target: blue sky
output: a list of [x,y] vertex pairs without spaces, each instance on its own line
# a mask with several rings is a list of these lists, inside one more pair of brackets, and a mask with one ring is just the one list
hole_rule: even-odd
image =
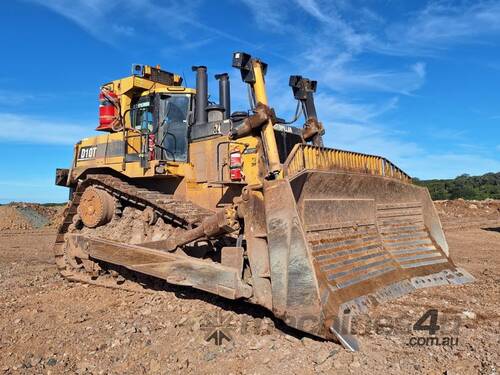
[[[318,80],[317,105],[319,114],[327,130],[326,145],[386,156],[410,174],[420,178],[451,178],[463,173],[476,174],[500,170],[500,1],[418,1],[228,0],[224,1],[82,0],[5,1],[0,14],[0,40],[2,47],[0,81],[0,203],[16,200],[50,202],[66,200],[67,190],[53,185],[55,167],[69,167],[74,142],[92,134],[97,122],[97,93],[100,84],[129,74],[131,63],[160,64],[165,69],[184,74],[189,85],[195,85],[191,65],[208,65],[210,75],[226,71],[231,73],[234,110],[247,108],[246,93],[238,75],[230,66],[232,52],[239,50],[258,56],[269,64],[267,81],[270,101],[281,117],[291,118],[295,107],[288,81],[289,74],[299,74]],[[217,99],[217,84],[212,79],[209,83],[213,101]]]

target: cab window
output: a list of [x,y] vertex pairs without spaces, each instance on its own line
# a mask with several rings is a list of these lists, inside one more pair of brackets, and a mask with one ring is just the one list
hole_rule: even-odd
[[136,104],[132,106],[131,114],[131,118],[132,126],[137,130],[142,132],[147,131],[152,132],[154,127],[153,122],[152,105],[151,107],[149,98],[146,98],[146,100],[144,99],[139,100]]
[[187,119],[190,103],[190,95],[177,94],[173,95],[160,95],[159,121],[158,134],[161,141],[163,155],[162,156],[163,159],[182,161],[187,161],[188,149],[188,123]]

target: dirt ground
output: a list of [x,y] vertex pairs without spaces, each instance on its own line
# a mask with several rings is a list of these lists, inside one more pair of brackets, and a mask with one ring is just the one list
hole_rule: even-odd
[[[335,343],[322,341],[287,328],[263,309],[244,303],[229,301],[190,289],[173,287],[166,291],[150,293],[135,293],[67,282],[58,275],[52,257],[51,247],[55,237],[53,226],[34,229],[32,224],[18,225],[24,217],[16,217],[19,211],[0,207],[0,223],[6,223],[0,231],[0,373],[11,374],[65,373],[92,374],[162,374],[179,373],[272,374],[304,374],[321,373],[356,374],[497,374],[499,367],[500,214],[498,201],[488,204],[466,201],[454,203],[437,202],[436,206],[441,215],[453,259],[477,278],[475,283],[461,286],[424,289],[377,308],[354,324],[361,346],[360,352],[351,353]],[[412,330],[413,324],[429,309],[438,309],[440,330],[436,334],[442,344],[446,338],[451,345],[412,345],[412,338],[427,337],[426,333]],[[205,339],[216,326],[222,326],[230,338],[219,345]]]

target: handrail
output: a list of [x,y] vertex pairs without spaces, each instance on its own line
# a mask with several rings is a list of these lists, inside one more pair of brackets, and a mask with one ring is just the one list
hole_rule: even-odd
[[283,167],[285,177],[291,177],[304,170],[343,170],[369,174],[398,179],[404,182],[411,183],[411,177],[395,165],[385,158],[378,156],[349,151],[342,150],[303,144],[296,144],[284,164]]

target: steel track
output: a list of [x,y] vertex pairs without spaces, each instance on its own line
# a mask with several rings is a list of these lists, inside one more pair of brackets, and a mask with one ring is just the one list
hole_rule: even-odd
[[67,208],[64,213],[64,219],[58,230],[56,240],[53,248],[56,264],[60,273],[65,279],[75,282],[79,282],[116,289],[120,289],[137,292],[153,292],[150,290],[144,289],[141,284],[128,280],[119,285],[113,277],[100,276],[96,278],[80,269],[76,269],[70,266],[66,259],[65,250],[65,236],[71,229],[75,219],[82,194],[88,186],[94,186],[104,189],[114,197],[125,203],[143,210],[149,207],[168,224],[186,230],[196,226],[202,219],[213,214],[213,212],[196,205],[191,202],[177,199],[170,195],[137,186],[120,178],[106,174],[91,174],[79,183]]

